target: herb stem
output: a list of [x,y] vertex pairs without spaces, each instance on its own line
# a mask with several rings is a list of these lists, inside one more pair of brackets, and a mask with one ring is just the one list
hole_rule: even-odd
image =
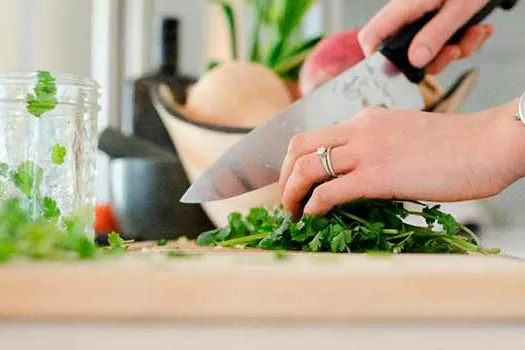
[[381,232],[384,234],[394,234],[394,235],[399,233],[399,230],[395,229],[383,229]]
[[389,237],[388,239],[393,239],[391,240],[405,237],[411,237],[416,232],[411,231],[407,231],[409,232],[399,234],[394,236]]
[[221,242],[218,242],[217,245],[224,247],[226,247],[233,246],[258,240],[263,239],[269,234],[267,233],[257,233],[259,234],[255,234],[237,238],[232,239]]
[[348,218],[363,224],[365,225],[369,225],[370,223],[367,221],[353,214],[346,212],[340,211],[339,214],[344,216]]
[[461,229],[465,232],[469,234],[469,235],[475,242],[477,246],[481,245],[481,243],[479,239],[473,231],[468,228],[464,225],[463,224],[459,224]]

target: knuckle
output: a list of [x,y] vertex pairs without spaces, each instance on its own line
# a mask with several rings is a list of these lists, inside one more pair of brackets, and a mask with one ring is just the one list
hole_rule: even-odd
[[312,169],[312,164],[310,159],[306,156],[299,158],[295,164],[294,168],[294,172],[296,176],[297,176],[299,180],[305,180],[309,178],[310,177],[310,173]]
[[300,150],[304,147],[306,140],[306,136],[303,132],[298,134],[294,135],[291,139],[289,144],[288,151],[291,155],[299,154]]

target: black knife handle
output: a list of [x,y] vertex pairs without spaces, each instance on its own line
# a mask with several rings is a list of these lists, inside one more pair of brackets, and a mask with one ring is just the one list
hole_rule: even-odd
[[[408,53],[410,45],[417,34],[439,11],[433,11],[427,13],[417,20],[403,28],[400,32],[385,41],[379,50],[386,57],[402,72],[407,76],[409,80],[415,83],[421,82],[425,76],[425,69],[415,67],[409,62]],[[509,10],[515,6],[518,0],[491,0],[449,39],[448,44],[453,44],[458,43],[463,36],[470,27],[481,22],[494,10],[499,7]]]

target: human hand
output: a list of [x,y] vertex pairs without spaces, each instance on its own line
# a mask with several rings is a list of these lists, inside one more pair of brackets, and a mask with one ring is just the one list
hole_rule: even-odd
[[391,36],[405,25],[414,21],[426,13],[438,9],[438,13],[417,35],[410,46],[409,59],[413,66],[420,68],[426,67],[426,71],[430,74],[439,74],[447,65],[456,60],[467,57],[481,48],[486,41],[494,32],[493,26],[489,24],[481,24],[472,26],[466,33],[460,42],[454,45],[446,45],[446,43],[458,29],[471,19],[483,6],[487,4],[489,0],[392,0],[373,17],[360,31],[358,39],[365,54],[369,55],[375,51],[387,37]]
[[[497,194],[525,174],[525,127],[513,118],[518,102],[514,101],[507,105],[472,115],[435,114],[416,111],[397,111],[378,108],[367,109],[348,122],[331,126],[315,131],[297,135],[291,142],[282,169],[280,184],[283,206],[297,218],[303,210],[304,199],[315,185],[321,183],[316,187],[304,208],[306,214],[324,214],[337,205],[361,198],[417,200],[446,202],[484,198]],[[330,180],[322,166],[316,149],[331,146],[331,162],[338,177]]]

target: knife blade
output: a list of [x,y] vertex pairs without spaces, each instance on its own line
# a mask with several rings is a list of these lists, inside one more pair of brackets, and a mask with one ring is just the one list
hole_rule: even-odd
[[[186,192],[180,201],[184,203],[205,203],[235,197],[272,184],[278,181],[282,164],[290,141],[297,133],[309,131],[332,124],[346,121],[366,107],[379,105],[392,109],[423,109],[424,102],[416,84],[424,79],[425,71],[410,65],[408,57],[408,49],[414,37],[438,12],[434,11],[426,14],[413,23],[408,25],[395,36],[387,40],[376,53],[324,84],[308,95],[299,100],[250,132],[230,148],[209,167]],[[458,42],[470,26],[480,22],[497,7],[511,9],[518,0],[492,0],[483,8],[450,39],[448,43]]]

